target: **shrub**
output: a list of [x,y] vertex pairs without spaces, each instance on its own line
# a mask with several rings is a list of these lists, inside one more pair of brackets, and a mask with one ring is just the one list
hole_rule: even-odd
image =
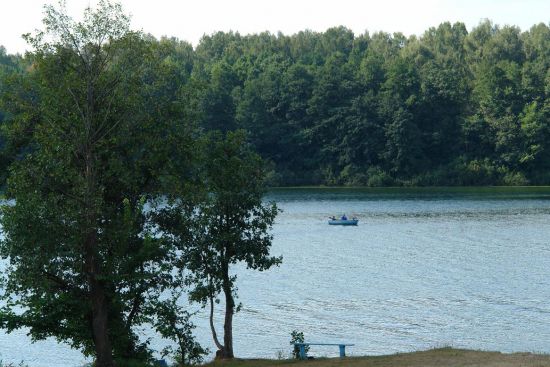
[[370,187],[379,187],[390,186],[394,184],[394,180],[388,173],[384,171],[380,168],[376,166],[370,167],[367,171],[367,185]]
[[529,182],[523,173],[519,172],[506,172],[502,180],[505,185],[512,186],[522,186],[527,185],[530,183]]
[[[293,357],[297,359],[301,358],[300,357],[300,352],[299,347],[298,347],[293,344],[298,343],[304,343],[304,333],[296,330],[291,331],[291,337],[290,344],[293,345]],[[309,346],[306,346],[305,348],[306,354],[309,350]]]

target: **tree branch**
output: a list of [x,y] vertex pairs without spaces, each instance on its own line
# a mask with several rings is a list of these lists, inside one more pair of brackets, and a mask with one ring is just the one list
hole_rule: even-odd
[[[212,334],[214,341],[216,345],[219,350],[223,350],[224,346],[219,342],[215,328],[213,319],[214,307],[214,298],[212,294],[209,295],[210,305],[210,310],[209,321]],[[210,280],[210,284],[211,286],[211,282]]]
[[63,290],[76,292],[79,293],[83,293],[83,290],[69,283],[60,277],[52,273],[42,270],[43,275],[49,280],[56,284],[59,288]]

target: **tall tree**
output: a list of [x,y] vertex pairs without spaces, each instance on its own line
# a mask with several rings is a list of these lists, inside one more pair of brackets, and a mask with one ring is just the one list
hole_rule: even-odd
[[[174,182],[190,152],[180,153],[187,147],[180,125],[170,123],[179,109],[167,82],[173,78],[168,71],[141,35],[128,30],[128,18],[117,4],[100,0],[97,10],[87,9],[82,22],[74,22],[61,8],[45,7],[44,31],[28,38],[36,50],[32,55],[32,103],[12,103],[11,119],[31,124],[28,148],[12,168],[8,183],[8,197],[14,199],[13,205],[4,207],[1,220],[5,236],[0,251],[10,261],[5,275],[4,307],[1,314],[2,325],[9,330],[26,326],[34,340],[52,336],[95,357],[97,366],[112,367],[116,358],[146,358],[148,352],[133,330],[135,326],[153,319],[154,308],[148,306],[166,289],[172,286],[171,259],[175,253],[167,240],[153,232],[152,213],[145,207],[164,193],[166,185]],[[19,305],[24,312],[15,312],[12,305]]]
[[[218,350],[217,356],[225,359],[234,357],[233,344],[233,318],[238,309],[235,301],[237,276],[230,270],[233,265],[241,262],[251,269],[263,271],[281,262],[281,258],[269,256],[272,243],[271,228],[278,210],[275,204],[264,203],[263,198],[265,191],[265,167],[260,157],[250,149],[250,145],[246,142],[244,131],[239,130],[225,134],[211,133],[205,143],[205,162],[203,173],[206,191],[199,206],[188,206],[189,201],[178,199],[173,201],[159,213],[162,231],[171,234],[181,250],[181,268],[188,273],[187,282],[190,287],[190,299],[210,308],[210,325],[213,339]],[[225,307],[223,327],[223,339],[219,338],[215,325],[214,309],[219,293],[223,298]],[[190,222],[187,213],[194,212],[194,217]]]

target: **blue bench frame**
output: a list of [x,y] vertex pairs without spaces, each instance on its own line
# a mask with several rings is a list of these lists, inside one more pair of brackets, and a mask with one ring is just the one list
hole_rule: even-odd
[[342,358],[346,356],[345,353],[345,347],[348,346],[354,346],[354,344],[340,343],[294,343],[294,346],[299,348],[299,355],[300,359],[304,360],[307,359],[306,346],[316,345],[323,346],[339,346],[340,357]]

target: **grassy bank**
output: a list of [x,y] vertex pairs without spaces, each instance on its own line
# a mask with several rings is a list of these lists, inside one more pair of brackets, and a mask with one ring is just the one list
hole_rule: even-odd
[[295,367],[301,366],[314,367],[402,367],[473,367],[477,366],[496,367],[550,367],[550,355],[546,355],[527,353],[521,353],[505,354],[497,352],[474,351],[449,348],[443,348],[432,350],[383,356],[336,358],[321,358],[307,361],[285,360],[264,360],[258,359],[227,361],[218,361],[205,365],[209,367],[269,367],[273,366],[282,367],[290,366]]

